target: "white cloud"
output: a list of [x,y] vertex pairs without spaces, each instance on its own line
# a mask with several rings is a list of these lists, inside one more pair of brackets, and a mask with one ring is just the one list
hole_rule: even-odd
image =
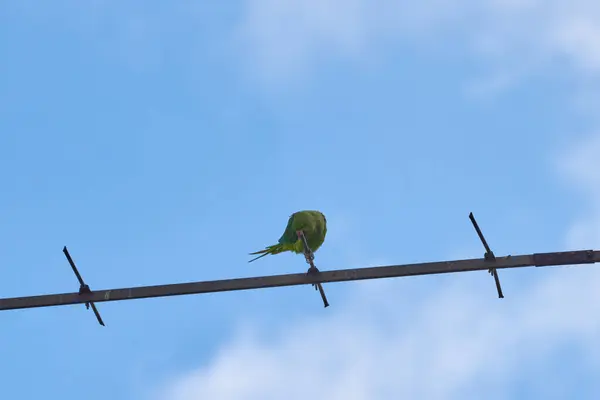
[[432,0],[418,2],[399,0],[286,0],[247,0],[244,22],[238,34],[248,60],[265,79],[276,80],[299,76],[318,64],[334,57],[344,57],[360,63],[371,62],[373,58],[384,57],[393,44],[418,38],[421,45],[436,45],[441,37],[445,37],[444,44],[465,48],[493,62],[493,67],[502,71],[493,71],[496,84],[508,75],[531,73],[552,64],[564,65],[578,72],[597,76],[600,71],[600,3],[594,0],[573,0],[568,2],[557,0],[464,0],[460,1]]
[[[188,373],[170,383],[162,398],[171,400],[222,399],[337,399],[352,400],[393,398],[426,399],[509,398],[509,384],[534,365],[537,373],[526,376],[538,399],[547,390],[558,390],[561,382],[547,382],[548,376],[555,376],[543,365],[565,345],[576,346],[580,356],[572,367],[593,368],[600,373],[600,357],[596,343],[600,328],[600,293],[597,289],[600,271],[592,267],[564,270],[540,271],[539,280],[525,291],[514,292],[505,300],[494,299],[493,285],[476,285],[477,277],[455,279],[456,284],[424,301],[422,295],[405,292],[409,285],[397,280],[377,285],[377,296],[369,296],[369,291],[362,292],[345,306],[338,304],[323,316],[297,321],[274,333],[241,330],[233,342],[225,344],[207,366]],[[410,310],[409,300],[417,303],[416,310]],[[562,388],[574,391],[575,387]]]
[[[446,52],[456,49],[470,51],[475,55],[490,62],[491,83],[479,85],[473,90],[499,90],[514,83],[518,76],[539,71],[549,65],[565,66],[582,75],[597,77],[600,72],[600,3],[595,0],[426,0],[418,2],[406,0],[244,0],[241,21],[233,36],[239,50],[252,68],[266,82],[291,82],[324,62],[341,58],[368,66],[385,58],[394,46],[403,43],[418,44],[420,48],[442,49]],[[32,6],[33,2],[11,2],[7,9],[8,14],[26,15],[36,24],[58,23],[75,29],[77,33],[94,39],[95,46],[105,42],[102,52],[109,52],[114,47],[132,63],[139,59],[147,60],[151,65],[160,64],[166,50],[183,41],[187,53],[197,53],[192,34],[201,35],[217,14],[211,7],[200,7],[193,1],[165,8],[142,8],[134,6],[108,7],[105,1],[97,0],[85,3],[63,0],[50,7]],[[213,31],[215,46],[229,54],[228,36]],[[216,51],[205,44],[201,56]],[[236,29],[225,23],[223,30]]]
[[[327,399],[359,400],[397,398],[420,399],[508,399],[516,396],[509,391],[525,378],[529,398],[568,398],[595,399],[600,397],[600,384],[592,383],[584,393],[578,393],[580,383],[574,377],[581,371],[592,376],[600,373],[600,348],[596,345],[600,331],[600,269],[596,266],[545,268],[533,283],[515,290],[504,300],[496,300],[492,282],[483,273],[449,276],[443,290],[434,294],[419,292],[411,279],[363,282],[346,302],[339,301],[321,315],[294,321],[274,331],[261,331],[255,328],[239,330],[233,340],[225,343],[207,364],[184,374],[169,382],[160,392],[160,399],[189,400],[216,398],[227,400],[248,399]],[[572,247],[599,247],[600,241],[600,157],[600,134],[580,139],[559,163],[560,170],[571,183],[590,199],[589,215],[574,224],[567,239]],[[569,373],[559,369],[561,353],[569,348]]]
[[[362,283],[359,290],[345,304],[337,303],[319,316],[293,321],[276,331],[264,332],[242,328],[234,339],[225,343],[208,363],[169,382],[160,393],[168,400],[222,399],[336,399],[353,400],[389,398],[428,399],[514,398],[509,391],[521,374],[525,374],[530,398],[572,398],[580,383],[567,380],[555,369],[558,353],[567,346],[572,352],[568,367],[574,377],[578,368],[600,374],[600,351],[596,343],[600,330],[600,269],[596,266],[543,269],[533,283],[512,291],[505,300],[495,299],[493,283],[482,284],[482,274],[457,275],[443,291],[418,293],[410,279]],[[441,32],[454,34],[483,57],[497,63],[500,78],[492,86],[504,87],[529,71],[561,62],[585,80],[600,74],[600,3],[592,0],[557,1],[553,0],[499,0],[450,2],[442,0],[417,3],[398,1],[302,1],[249,0],[244,28],[248,54],[262,72],[279,78],[305,71],[323,57],[333,55],[358,59],[372,54],[373,48],[394,38],[437,37]],[[592,135],[579,141],[560,162],[560,171],[589,202],[566,236],[570,248],[600,247],[600,135]],[[588,389],[587,398],[600,398],[600,383]]]

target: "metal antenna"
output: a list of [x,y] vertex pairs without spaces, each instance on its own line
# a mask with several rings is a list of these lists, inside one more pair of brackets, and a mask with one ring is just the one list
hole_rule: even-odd
[[[63,251],[77,278],[80,284],[79,295],[86,294],[93,294],[89,286],[85,283],[78,270],[73,260],[68,251],[66,246],[64,246]],[[87,310],[91,307],[100,325],[105,326],[105,325],[94,303],[92,302],[86,302],[85,305]]]
[[[118,288],[94,291],[90,294],[68,293],[58,293],[8,298],[0,298],[0,311],[45,307],[66,306],[91,302],[110,302],[141,299],[249,290],[315,284],[317,279],[305,273],[263,276],[206,281],[164,284],[149,286]],[[448,260],[411,264],[380,266],[322,271],[318,274],[318,283],[337,283],[377,279],[384,279],[415,276],[427,276],[435,274],[462,273],[489,270],[490,262],[483,258],[476,259]],[[592,265],[600,262],[600,250],[580,250],[571,251],[525,254],[511,256],[497,257],[494,265],[494,269],[512,269],[528,267],[540,268],[563,265],[576,266]]]
[[[314,254],[308,245],[306,238],[303,232],[299,230],[298,235],[302,240],[303,243],[304,253],[306,260],[310,265],[308,272],[309,275],[316,275],[320,273],[318,269],[314,264]],[[319,290],[323,303],[325,308],[329,306],[329,304],[322,286],[320,282],[315,284],[312,284],[315,288]]]
[[[476,221],[472,212],[468,215],[486,251],[484,255],[485,261],[492,263],[496,263],[496,258],[493,252],[488,245]],[[490,267],[488,271],[494,278],[499,298],[504,298],[501,286],[496,268]]]

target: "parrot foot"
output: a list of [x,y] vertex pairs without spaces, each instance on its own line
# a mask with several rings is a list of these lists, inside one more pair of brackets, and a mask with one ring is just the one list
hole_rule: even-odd
[[317,267],[316,267],[313,265],[308,269],[307,274],[310,275],[314,275],[320,272]]
[[[318,269],[318,268],[311,264],[311,267],[308,269],[307,274],[308,275],[315,275],[319,273],[320,272]],[[313,288],[314,287],[316,291],[318,288],[317,284],[312,284]]]

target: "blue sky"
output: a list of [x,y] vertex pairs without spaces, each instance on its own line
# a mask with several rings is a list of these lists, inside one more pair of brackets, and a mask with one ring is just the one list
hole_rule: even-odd
[[[472,210],[497,255],[598,247],[600,240],[600,137],[596,115],[600,47],[593,38],[600,29],[600,10],[594,1],[546,1],[424,2],[421,7],[407,2],[275,1],[250,0],[213,6],[187,1],[176,5],[153,2],[60,2],[8,1],[0,5],[0,250],[0,296],[5,297],[77,291],[77,283],[60,249],[66,244],[85,278],[94,289],[297,272],[306,268],[301,256],[281,255],[248,265],[248,253],[277,241],[292,211],[319,208],[329,217],[328,239],[317,255],[318,267],[327,269],[481,256],[483,251],[467,217]],[[326,285],[331,307],[324,311],[312,289],[300,287],[98,304],[107,326],[102,329],[84,306],[2,312],[1,349],[4,396],[26,399],[47,396],[151,400],[323,398],[365,399],[598,398],[600,387],[594,377],[600,372],[598,272],[592,267],[500,272],[507,299],[497,300],[492,278],[483,273]]]

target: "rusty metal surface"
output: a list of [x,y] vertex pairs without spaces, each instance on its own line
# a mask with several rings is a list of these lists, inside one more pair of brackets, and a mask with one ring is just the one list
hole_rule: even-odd
[[570,264],[579,264],[594,263],[599,261],[597,257],[595,257],[595,253],[600,253],[592,250],[586,251],[577,251],[554,253],[539,253],[533,254],[534,265],[538,267],[543,266],[567,265]]
[[313,277],[304,273],[235,279],[150,286],[95,291],[90,293],[69,293],[0,299],[0,310],[5,310],[78,304],[84,304],[90,302],[102,302],[205,293],[243,290],[322,283],[375,279],[434,274],[488,270],[492,267],[498,269],[515,268],[531,266],[585,264],[600,261],[600,251],[583,251],[548,253],[500,257],[496,257],[495,261],[476,259],[458,260],[364,268],[324,271]]

